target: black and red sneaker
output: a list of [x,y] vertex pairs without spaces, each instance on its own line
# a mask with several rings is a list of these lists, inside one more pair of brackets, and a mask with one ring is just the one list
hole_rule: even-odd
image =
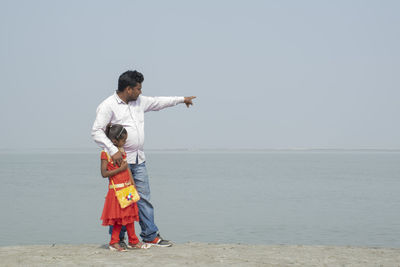
[[165,247],[169,247],[173,245],[173,243],[171,241],[162,239],[163,238],[159,235],[158,235],[151,241],[144,241],[144,242],[153,246]]

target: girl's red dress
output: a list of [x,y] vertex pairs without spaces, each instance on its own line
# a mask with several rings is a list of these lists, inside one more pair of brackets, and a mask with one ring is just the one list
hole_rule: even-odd
[[[121,208],[117,198],[115,195],[115,191],[109,187],[108,193],[107,193],[101,218],[102,222],[102,225],[106,226],[109,225],[116,225],[114,224],[126,225],[135,221],[139,221],[138,210],[137,204],[135,203],[123,209]],[[113,179],[114,184],[119,184],[123,183],[130,182],[129,167],[128,169],[117,174],[115,176],[109,177],[109,186],[112,185],[111,179]],[[110,156],[104,151],[102,151],[101,156],[101,160],[108,160],[107,170],[114,170],[120,167],[114,165]],[[123,153],[123,158],[126,159],[126,153]],[[116,188],[117,191],[124,188]]]

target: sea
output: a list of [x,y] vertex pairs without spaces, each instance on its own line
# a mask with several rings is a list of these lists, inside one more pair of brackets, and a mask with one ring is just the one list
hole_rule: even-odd
[[[162,237],[177,243],[191,242],[284,245],[330,245],[339,246],[400,247],[400,151],[373,150],[150,150],[146,152],[146,163],[150,179],[152,200],[155,210],[155,219]],[[100,220],[108,183],[100,174],[100,151],[96,149],[81,150],[60,150],[0,151],[0,209],[1,213],[0,234],[0,246],[43,244],[106,244],[109,240],[108,228],[101,225]],[[136,232],[140,234],[140,226],[136,223]]]

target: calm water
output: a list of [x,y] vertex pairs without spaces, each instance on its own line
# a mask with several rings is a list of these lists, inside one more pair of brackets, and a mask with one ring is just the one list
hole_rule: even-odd
[[[152,200],[156,210],[156,221],[163,236],[178,243],[191,241],[221,243],[339,245],[400,247],[400,152],[256,152],[248,151],[226,152],[154,152],[147,152],[147,163],[152,189]],[[1,221],[0,226],[0,245],[71,243],[107,243],[109,238],[106,228],[101,226],[100,217],[108,183],[99,174],[99,152],[81,153],[0,153],[0,175],[2,183],[0,190]]]

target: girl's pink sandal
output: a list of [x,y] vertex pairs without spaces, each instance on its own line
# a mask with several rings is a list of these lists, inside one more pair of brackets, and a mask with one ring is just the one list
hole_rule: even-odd
[[112,251],[126,252],[127,250],[121,246],[117,243],[113,243],[115,244],[109,245],[109,249]]
[[148,249],[152,246],[151,245],[146,243],[140,242],[139,242],[135,244],[129,243],[127,245],[128,249],[134,249],[132,250],[139,249]]

